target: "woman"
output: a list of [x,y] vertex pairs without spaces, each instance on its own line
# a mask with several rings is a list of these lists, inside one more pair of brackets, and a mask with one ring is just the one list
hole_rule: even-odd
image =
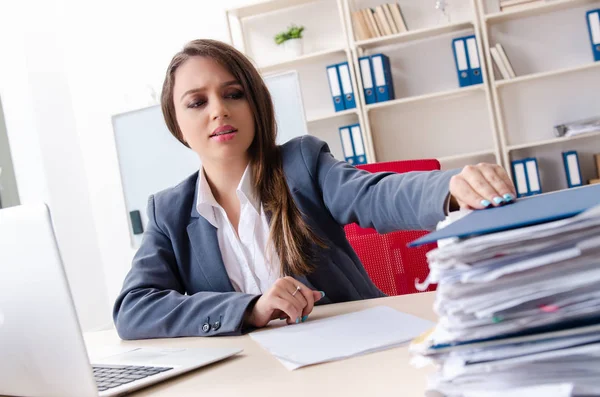
[[231,46],[213,40],[197,40],[189,43],[171,61],[164,82],[161,102],[166,124],[175,137],[198,154],[201,162],[200,170],[178,185],[149,197],[148,226],[114,309],[114,320],[120,336],[125,339],[188,336],[236,335],[280,317],[292,324],[306,321],[316,302],[329,303],[385,296],[371,281],[345,237],[343,226],[352,222],[384,232],[402,229],[431,229],[445,217],[448,206],[479,209],[512,201],[515,193],[512,183],[501,167],[484,164],[467,167],[463,171],[369,174],[333,158],[324,142],[310,136],[295,139],[281,146],[275,145],[276,129],[273,105],[267,88],[251,62]]

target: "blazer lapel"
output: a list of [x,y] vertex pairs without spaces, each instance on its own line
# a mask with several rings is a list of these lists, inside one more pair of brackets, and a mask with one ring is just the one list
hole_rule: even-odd
[[196,208],[198,183],[199,179],[196,184],[196,190],[190,216],[191,221],[187,228],[188,235],[195,258],[196,262],[213,291],[222,292],[233,292],[234,290],[225,268],[219,246],[217,235],[217,229],[204,218],[200,216]]

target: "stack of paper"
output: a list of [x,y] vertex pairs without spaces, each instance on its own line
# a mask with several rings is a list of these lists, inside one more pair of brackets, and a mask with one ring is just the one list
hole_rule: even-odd
[[571,122],[554,126],[554,132],[557,137],[570,137],[574,136],[588,133],[592,133],[600,131],[600,117],[595,117],[573,122]]
[[416,353],[415,364],[434,362],[440,369],[429,381],[430,391],[450,396],[490,396],[501,391],[511,396],[522,395],[566,396],[600,394],[600,205],[573,217],[543,224],[439,244],[438,249],[429,252],[430,281],[439,283],[434,308],[440,318],[436,327],[411,345],[411,350]]

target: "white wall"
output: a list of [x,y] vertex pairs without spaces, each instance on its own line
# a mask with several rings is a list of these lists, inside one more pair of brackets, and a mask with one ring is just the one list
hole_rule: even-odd
[[111,115],[149,105],[148,84],[159,94],[166,67],[173,54],[188,41],[197,38],[228,39],[225,9],[253,2],[240,0],[215,2],[186,0],[163,2],[105,0],[101,2],[84,2],[72,0],[40,1],[23,4],[19,10],[4,5],[0,6],[0,37],[0,55],[11,58],[13,63],[0,62],[0,94],[3,98],[8,133],[13,153],[16,175],[23,202],[44,199],[51,203],[56,228],[81,322],[86,330],[110,325],[110,308],[120,289],[134,252],[130,246],[126,213],[121,188],[111,121]]
[[[11,20],[2,22],[14,24],[8,33],[16,45],[2,47],[3,57],[21,63],[17,69],[3,70],[2,98],[5,104],[8,135],[15,154],[17,177],[27,187],[23,202],[46,201],[51,209],[58,241],[80,320],[84,328],[92,329],[106,324],[110,318],[106,290],[102,282],[104,275],[90,203],[82,155],[75,127],[67,78],[64,66],[64,46],[57,34],[56,27],[61,17],[61,4],[44,3],[40,2],[33,14],[30,9],[12,7],[9,16]],[[39,158],[34,159],[26,154],[31,151]],[[37,185],[27,192],[29,184]]]

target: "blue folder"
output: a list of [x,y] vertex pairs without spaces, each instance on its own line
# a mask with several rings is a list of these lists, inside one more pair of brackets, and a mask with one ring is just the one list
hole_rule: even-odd
[[353,85],[352,84],[348,62],[343,62],[339,64],[338,63],[337,68],[340,82],[342,90],[342,94],[344,102],[345,109],[351,109],[356,108],[356,104]]
[[345,104],[343,99],[342,92],[340,77],[338,71],[337,65],[331,65],[326,67],[330,89],[334,105],[334,108],[336,112],[345,110]]
[[372,69],[376,87],[376,98],[377,102],[381,102],[395,99],[395,94],[393,82],[393,78],[391,70],[391,66],[389,57],[383,54],[373,54],[371,58]]
[[591,10],[586,13],[587,22],[589,35],[591,43],[593,55],[595,61],[600,61],[600,9],[594,9],[596,10]]
[[470,73],[471,71],[469,65],[468,58],[466,41],[464,37],[456,38],[457,39],[452,40],[452,45],[456,69],[458,77],[460,87],[464,87],[472,85],[471,77]]
[[409,247],[413,247],[435,242],[441,239],[456,237],[461,238],[492,233],[554,221],[574,216],[592,207],[600,204],[600,183],[579,188],[566,190],[520,199],[509,205],[483,210],[474,211],[463,218],[438,231],[433,232],[421,238],[410,243]]
[[562,153],[564,166],[567,182],[568,188],[578,187],[583,185],[583,181],[581,171],[578,154],[577,151],[568,151]]
[[370,56],[359,57],[359,63],[364,92],[365,102],[367,104],[377,103],[375,88],[371,59]]

